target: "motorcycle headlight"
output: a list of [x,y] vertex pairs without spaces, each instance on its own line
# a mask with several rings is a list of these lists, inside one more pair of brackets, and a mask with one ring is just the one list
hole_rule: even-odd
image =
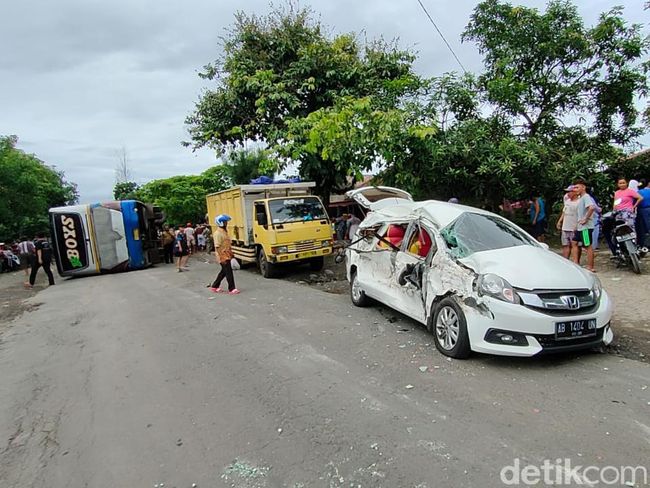
[[480,295],[485,296],[489,296],[509,303],[518,304],[520,303],[520,298],[511,285],[504,279],[497,275],[489,273],[491,274],[480,275],[477,282],[477,288]]
[[600,280],[597,276],[594,275],[593,278],[594,279],[591,291],[594,296],[597,300],[599,300],[602,294],[602,284]]

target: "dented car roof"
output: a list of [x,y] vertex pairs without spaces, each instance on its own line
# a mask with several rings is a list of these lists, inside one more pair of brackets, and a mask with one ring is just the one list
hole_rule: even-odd
[[466,212],[489,215],[494,215],[487,211],[472,207],[434,200],[428,200],[428,201],[414,202],[401,201],[399,204],[385,207],[370,213],[359,227],[364,228],[371,227],[379,223],[387,221],[392,221],[409,220],[415,217],[423,217],[430,221],[439,228],[444,228],[462,214]]

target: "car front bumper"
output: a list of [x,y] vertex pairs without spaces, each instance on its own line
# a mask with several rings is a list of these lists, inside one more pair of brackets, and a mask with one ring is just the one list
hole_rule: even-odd
[[[597,309],[585,314],[567,315],[550,315],[519,305],[504,302],[490,298],[486,299],[487,310],[475,308],[464,304],[463,308],[466,316],[471,349],[476,352],[500,355],[528,357],[539,354],[570,351],[591,348],[610,344],[613,339],[611,320],[613,310],[612,303],[607,293],[603,291]],[[597,336],[562,339],[555,339],[555,323],[560,322],[596,318]],[[513,345],[489,342],[484,339],[491,329],[522,334],[526,337],[527,345]]]

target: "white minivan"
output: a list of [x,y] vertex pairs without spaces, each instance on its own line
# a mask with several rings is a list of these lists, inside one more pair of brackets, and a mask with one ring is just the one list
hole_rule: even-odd
[[[444,355],[463,359],[473,351],[500,355],[531,356],[542,353],[592,348],[612,343],[613,337],[611,326],[612,304],[597,276],[551,251],[513,223],[495,214],[472,207],[437,201],[413,202],[409,194],[400,190],[387,188],[385,200],[378,196],[378,188],[352,190],[348,195],[369,210],[347,252],[347,274],[350,284],[352,302],[358,306],[366,306],[372,298],[426,325],[433,334],[436,346]],[[364,192],[373,195],[372,200],[364,196]]]

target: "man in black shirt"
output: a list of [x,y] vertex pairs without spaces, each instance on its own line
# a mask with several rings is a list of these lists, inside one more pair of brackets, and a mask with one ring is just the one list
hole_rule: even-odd
[[52,255],[52,249],[50,243],[45,237],[43,233],[39,233],[34,243],[36,253],[29,280],[30,287],[34,285],[36,277],[39,267],[42,267],[47,275],[50,286],[55,284],[53,275],[51,269],[50,270]]

